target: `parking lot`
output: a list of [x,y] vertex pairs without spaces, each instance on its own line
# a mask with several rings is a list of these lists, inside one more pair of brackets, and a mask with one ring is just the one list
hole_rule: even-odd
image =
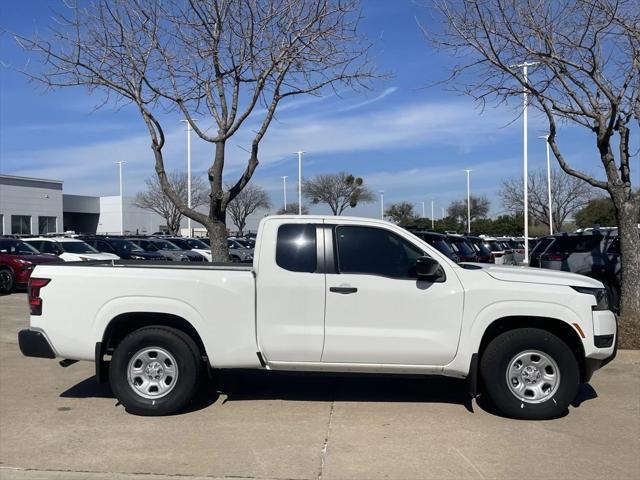
[[162,479],[166,476],[273,479],[476,478],[636,478],[640,469],[640,351],[621,351],[614,362],[596,374],[590,386],[583,387],[575,405],[563,419],[540,422],[515,421],[493,415],[482,401],[470,403],[463,381],[439,378],[313,376],[242,372],[220,376],[217,389],[207,384],[189,411],[163,419],[130,416],[116,402],[107,385],[98,385],[93,378],[93,366],[82,362],[63,369],[54,361],[22,357],[16,344],[16,332],[28,324],[25,294],[21,293],[0,297],[0,479]]

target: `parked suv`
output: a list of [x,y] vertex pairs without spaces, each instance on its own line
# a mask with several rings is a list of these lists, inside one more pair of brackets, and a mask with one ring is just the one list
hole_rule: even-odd
[[50,255],[42,254],[28,244],[18,239],[0,238],[0,293],[6,294],[11,292],[15,287],[26,287],[32,271],[37,264],[60,262],[61,260],[54,255]]
[[554,235],[553,240],[541,255],[539,261],[540,267],[577,273],[599,280],[604,284],[608,294],[610,303],[614,307],[618,305],[619,299],[621,273],[620,262],[620,251],[617,230],[610,229],[605,231],[593,230],[587,233],[565,234]]
[[460,259],[453,249],[446,235],[429,231],[415,230],[410,230],[414,235],[426,242],[455,262],[459,264]]
[[492,255],[490,250],[484,245],[484,241],[481,237],[473,236],[464,236],[468,242],[474,249],[476,253],[478,263],[494,263],[494,259]]
[[458,257],[461,262],[478,262],[478,258],[475,250],[471,244],[467,241],[465,237],[455,234],[448,234],[447,238],[452,248]]
[[167,259],[163,255],[157,252],[148,252],[128,239],[107,237],[81,237],[84,241],[101,252],[106,253],[111,253],[117,255],[122,259],[163,261]]
[[483,238],[485,247],[490,250],[495,264],[512,265],[516,264],[514,256],[512,251],[507,244],[499,241],[495,238],[491,237],[480,237]]
[[203,242],[197,239],[190,238],[172,237],[165,238],[180,248],[184,250],[188,250],[203,256],[206,260],[210,262],[212,258],[210,247]]
[[540,267],[540,257],[555,240],[555,236],[545,236],[547,237],[540,238],[533,247],[530,252],[529,267]]
[[523,262],[525,257],[524,239],[520,237],[500,237],[496,239],[507,247],[512,251],[514,260],[517,265]]
[[104,260],[116,260],[120,258],[118,255],[107,253],[102,253],[97,250],[83,241],[75,238],[61,237],[37,237],[33,238],[25,238],[24,241],[35,248],[42,253],[54,254],[66,262],[81,261]]
[[201,262],[205,260],[203,256],[197,253],[181,249],[170,241],[159,238],[130,238],[131,241],[148,252],[155,252],[159,253],[169,260],[175,261],[192,262]]

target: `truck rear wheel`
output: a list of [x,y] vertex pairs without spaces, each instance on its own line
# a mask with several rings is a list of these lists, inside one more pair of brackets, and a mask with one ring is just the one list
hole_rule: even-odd
[[171,414],[185,407],[194,396],[198,386],[202,361],[198,348],[190,337],[179,330],[168,327],[157,326],[141,328],[126,336],[117,347],[113,355],[109,370],[109,378],[112,391],[128,412],[137,415],[154,416]]
[[567,344],[560,338],[544,330],[535,328],[522,328],[506,332],[493,339],[485,349],[480,362],[480,372],[490,399],[500,411],[511,418],[537,420],[556,418],[565,414],[576,395],[579,385],[579,366],[574,354]]

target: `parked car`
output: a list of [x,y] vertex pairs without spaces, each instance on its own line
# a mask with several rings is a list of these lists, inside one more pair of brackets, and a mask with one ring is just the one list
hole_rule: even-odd
[[468,236],[464,236],[474,249],[476,253],[478,263],[495,263],[492,255],[490,250],[484,245],[484,240],[480,237],[466,235]]
[[460,262],[460,259],[453,249],[446,235],[429,231],[417,230],[409,230],[415,235],[422,240],[428,243],[456,263]]
[[555,236],[547,236],[539,239],[530,251],[529,266],[534,267],[540,267],[540,257],[546,250],[555,240]]
[[553,240],[540,256],[539,261],[541,267],[550,269],[566,271],[581,274],[599,280],[604,284],[608,294],[610,303],[614,309],[618,307],[621,279],[620,251],[617,230],[613,229],[608,229],[603,231],[593,230],[585,233],[553,235]]
[[99,251],[105,253],[111,253],[117,255],[123,259],[163,261],[167,258],[158,252],[146,251],[140,246],[125,238],[99,237],[81,237],[84,241]]
[[606,292],[601,282],[581,275],[528,268],[509,268],[484,264],[457,264],[428,243],[396,225],[378,220],[327,216],[282,216],[267,217],[260,222],[257,244],[260,257],[254,265],[221,264],[149,266],[122,262],[64,266],[38,265],[30,282],[30,328],[19,332],[19,347],[25,356],[93,361],[98,382],[109,380],[113,394],[130,413],[145,415],[168,415],[185,407],[196,393],[201,375],[211,369],[236,369],[425,374],[440,374],[467,379],[473,396],[479,385],[502,414],[521,419],[549,419],[565,415],[581,384],[589,381],[592,373],[614,357],[617,333],[616,317],[608,308]]
[[4,294],[12,292],[16,288],[22,288],[26,287],[31,274],[36,265],[61,261],[57,256],[53,255],[42,254],[28,244],[18,239],[0,238],[0,293]]
[[120,258],[118,255],[100,252],[85,242],[76,238],[60,237],[35,237],[33,238],[25,238],[24,241],[35,248],[42,253],[53,254],[66,262],[101,260],[116,260]]
[[478,258],[475,250],[471,244],[462,235],[454,234],[450,234],[446,236],[449,242],[449,243],[459,259],[460,262],[478,262]]
[[167,240],[159,238],[130,238],[129,240],[148,252],[155,252],[159,253],[171,261],[194,262],[202,262],[206,259],[201,255],[195,252],[191,252],[190,250],[184,250]]
[[516,263],[513,255],[513,251],[501,242],[500,242],[495,238],[491,237],[481,236],[482,239],[486,248],[491,251],[491,254],[496,265],[515,265]]
[[514,237],[498,237],[497,240],[507,247],[512,251],[513,257],[516,264],[520,264],[524,261],[525,255],[524,238]]
[[189,238],[189,239],[178,237],[167,237],[166,239],[180,248],[184,250],[190,251],[196,253],[200,255],[210,262],[212,261],[212,257],[210,247],[203,242],[197,239]]
[[[237,263],[251,263],[253,260],[253,254],[254,250],[246,247],[234,239],[228,238],[227,240],[227,244],[229,256],[232,262]],[[210,244],[210,239],[200,239],[204,242],[209,246]]]
[[253,238],[235,238],[236,241],[242,245],[243,245],[248,248],[253,249],[255,248],[255,239]]

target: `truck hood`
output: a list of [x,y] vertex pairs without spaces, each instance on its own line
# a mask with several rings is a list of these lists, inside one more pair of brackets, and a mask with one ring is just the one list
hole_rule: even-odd
[[561,271],[529,267],[515,266],[499,266],[483,264],[473,264],[476,265],[482,265],[482,269],[488,274],[494,278],[501,281],[532,283],[569,286],[575,286],[595,288],[602,288],[603,286],[600,281],[582,275]]

